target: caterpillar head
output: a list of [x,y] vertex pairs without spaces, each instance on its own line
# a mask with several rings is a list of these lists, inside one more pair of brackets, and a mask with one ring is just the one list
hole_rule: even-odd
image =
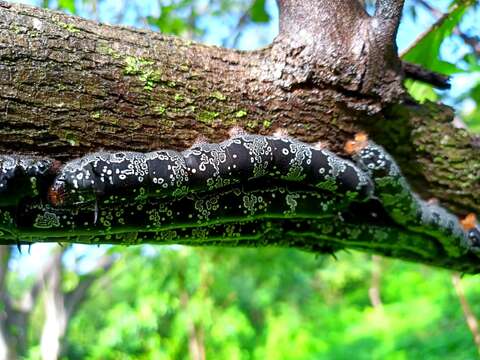
[[247,135],[247,133],[242,127],[238,126],[233,126],[228,132],[229,138],[234,138],[240,136]]
[[31,157],[23,155],[6,155],[0,157],[0,204],[3,206],[18,204],[23,198],[31,198],[45,194],[53,179],[58,172],[61,164],[59,161],[46,158]]
[[276,129],[273,134],[273,137],[277,138],[284,139],[288,138],[288,130],[284,128],[280,128],[280,127]]
[[76,205],[81,204],[95,200],[99,185],[93,170],[92,165],[88,158],[86,159],[77,159],[66,164],[58,173],[48,191],[48,201],[54,206],[59,206]]

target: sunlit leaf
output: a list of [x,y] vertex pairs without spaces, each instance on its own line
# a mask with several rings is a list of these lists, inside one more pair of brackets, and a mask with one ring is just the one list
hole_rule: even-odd
[[463,57],[463,61],[466,63],[468,72],[479,72],[480,70],[480,63],[478,55],[471,53],[469,53]]
[[76,14],[75,0],[59,0],[58,3],[58,8],[61,9],[67,10],[73,14]]
[[411,48],[402,56],[403,60],[421,65],[431,70],[444,74],[449,75],[463,71],[455,65],[444,61],[440,60],[440,48],[444,40],[452,34],[453,30],[459,23],[468,8],[473,5],[474,1],[457,1],[452,2],[450,8],[450,12],[444,20],[435,26],[431,28],[429,32],[422,37],[415,46]]
[[415,80],[407,79],[405,82],[405,86],[412,97],[421,103],[422,103],[428,100],[430,101],[434,101],[438,100],[438,96],[431,85]]

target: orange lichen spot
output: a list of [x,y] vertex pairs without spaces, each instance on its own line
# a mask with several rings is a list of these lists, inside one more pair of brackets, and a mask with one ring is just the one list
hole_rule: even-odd
[[477,225],[477,218],[475,214],[473,213],[469,213],[465,218],[460,220],[460,222],[464,230],[467,231],[472,229],[476,227]]
[[366,133],[362,132],[358,132],[360,133],[355,134],[354,139],[346,142],[345,146],[344,147],[345,152],[351,155],[357,153],[367,146],[368,141],[368,137]]

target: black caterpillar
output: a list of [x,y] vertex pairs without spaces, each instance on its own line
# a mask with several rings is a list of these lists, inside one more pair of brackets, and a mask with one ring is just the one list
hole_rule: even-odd
[[[289,138],[254,135],[239,135],[219,144],[201,144],[183,152],[161,150],[148,153],[124,152],[100,152],[69,162],[50,180],[53,161],[45,160],[40,167],[36,161],[2,162],[0,181],[8,190],[17,179],[29,179],[29,184],[50,182],[49,198],[51,205],[45,204],[46,192],[38,196],[31,185],[21,201],[0,199],[0,226],[5,236],[30,241],[68,237],[83,241],[98,238],[114,242],[114,238],[134,238],[136,242],[189,243],[202,239],[209,244],[245,237],[245,244],[257,241],[260,245],[262,231],[255,233],[252,223],[301,224],[299,231],[307,237],[341,245],[359,237],[358,232],[369,233],[366,229],[373,229],[371,243],[386,244],[393,237],[405,239],[401,232],[412,237],[439,241],[450,256],[457,257],[480,247],[480,233],[476,220],[464,227],[457,218],[444,209],[421,200],[413,193],[393,160],[385,150],[362,136],[358,136],[348,149],[355,162],[342,158],[332,153]],[[232,235],[232,226],[250,233]],[[313,240],[307,247],[316,247]],[[208,232],[215,229],[215,237]],[[378,212],[385,213],[378,219]]]
[[407,258],[420,257],[427,259],[438,251],[434,240],[398,227],[386,218],[384,224],[369,222],[374,219],[366,215],[372,209],[369,204],[361,204],[360,215],[354,218],[349,212],[350,200],[325,192],[311,191],[283,186],[273,186],[264,190],[235,187],[217,193],[193,194],[167,202],[156,200],[143,204],[132,203],[118,208],[99,206],[97,221],[93,209],[80,208],[76,211],[34,203],[27,204],[22,209],[20,217],[6,212],[0,212],[0,230],[4,231],[3,238],[21,239],[28,242],[43,241],[62,241],[66,239],[73,242],[138,244],[145,243],[232,246],[294,246],[311,251],[331,252],[346,247],[375,250],[380,249],[386,254]]

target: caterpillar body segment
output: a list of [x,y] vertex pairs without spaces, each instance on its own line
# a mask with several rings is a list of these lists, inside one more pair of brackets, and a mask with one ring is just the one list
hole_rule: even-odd
[[255,135],[239,135],[218,144],[198,144],[181,153],[168,150],[161,150],[148,153],[124,152],[110,153],[106,152],[94,153],[67,163],[54,181],[51,192],[65,195],[63,200],[54,205],[82,204],[100,197],[109,202],[119,202],[135,198],[162,197],[180,197],[193,192],[207,192],[261,178],[280,180],[308,185],[340,195],[347,194],[350,198],[359,201],[367,200],[373,192],[373,186],[368,176],[351,162],[323,149],[316,149],[309,145],[292,139]]

